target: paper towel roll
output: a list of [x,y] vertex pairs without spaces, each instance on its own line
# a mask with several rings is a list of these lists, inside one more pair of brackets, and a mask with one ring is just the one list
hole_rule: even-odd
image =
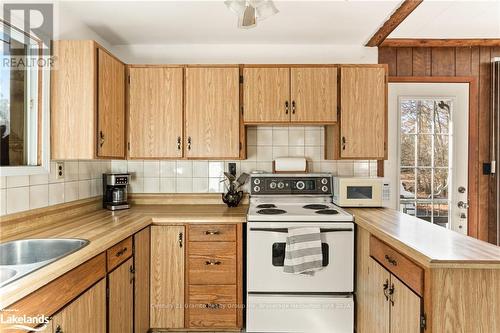
[[276,158],[274,161],[274,171],[277,172],[306,172],[307,164],[306,159],[302,157],[279,157],[281,158]]

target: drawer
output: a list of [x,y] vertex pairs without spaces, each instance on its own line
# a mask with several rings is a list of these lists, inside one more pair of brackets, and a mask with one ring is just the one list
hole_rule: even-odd
[[235,328],[237,325],[237,289],[235,285],[228,286],[206,285],[200,286],[190,285],[188,298],[189,306],[187,318],[189,328]]
[[390,246],[380,240],[372,235],[370,238],[370,255],[388,270],[397,277],[419,295],[423,297],[424,271],[422,268]]
[[107,250],[107,268],[108,272],[112,270],[126,260],[132,256],[132,237],[130,237],[118,243],[112,247]]
[[236,242],[189,242],[188,255],[188,284],[236,284]]
[[203,242],[210,241],[236,241],[236,225],[232,224],[204,224],[202,225],[189,225],[189,241],[199,241]]

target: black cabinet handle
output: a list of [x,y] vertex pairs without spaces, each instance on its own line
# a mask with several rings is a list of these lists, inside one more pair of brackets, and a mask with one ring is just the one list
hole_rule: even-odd
[[219,309],[223,306],[220,304],[216,304],[213,303],[209,304],[205,304],[205,308],[212,309]]
[[204,233],[207,235],[219,235],[220,233],[220,232],[216,230],[214,231],[209,230]]
[[128,249],[129,248],[125,247],[123,248],[119,251],[117,252],[115,256],[118,257],[122,256]]
[[385,255],[385,258],[391,265],[396,266],[397,266],[397,261],[393,258],[388,255]]
[[289,111],[289,102],[287,101],[285,101],[285,114],[288,115]]
[[296,102],[294,101],[292,101],[292,114],[295,114],[296,108]]
[[209,260],[204,263],[207,265],[213,266],[217,265],[220,265],[221,263],[221,261],[211,260]]

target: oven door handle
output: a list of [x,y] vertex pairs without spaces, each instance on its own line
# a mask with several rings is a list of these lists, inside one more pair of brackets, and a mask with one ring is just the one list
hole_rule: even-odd
[[[250,228],[250,231],[275,232],[280,233],[288,233],[288,229],[286,228]],[[320,232],[322,233],[337,232],[352,232],[354,228],[320,228]]]

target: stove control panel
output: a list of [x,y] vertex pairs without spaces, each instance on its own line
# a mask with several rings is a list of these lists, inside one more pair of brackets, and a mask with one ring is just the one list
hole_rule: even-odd
[[286,195],[301,194],[332,195],[331,176],[327,175],[314,176],[286,177],[271,175],[252,175],[251,180],[251,194],[258,195],[264,194],[273,195],[277,195],[282,194]]

